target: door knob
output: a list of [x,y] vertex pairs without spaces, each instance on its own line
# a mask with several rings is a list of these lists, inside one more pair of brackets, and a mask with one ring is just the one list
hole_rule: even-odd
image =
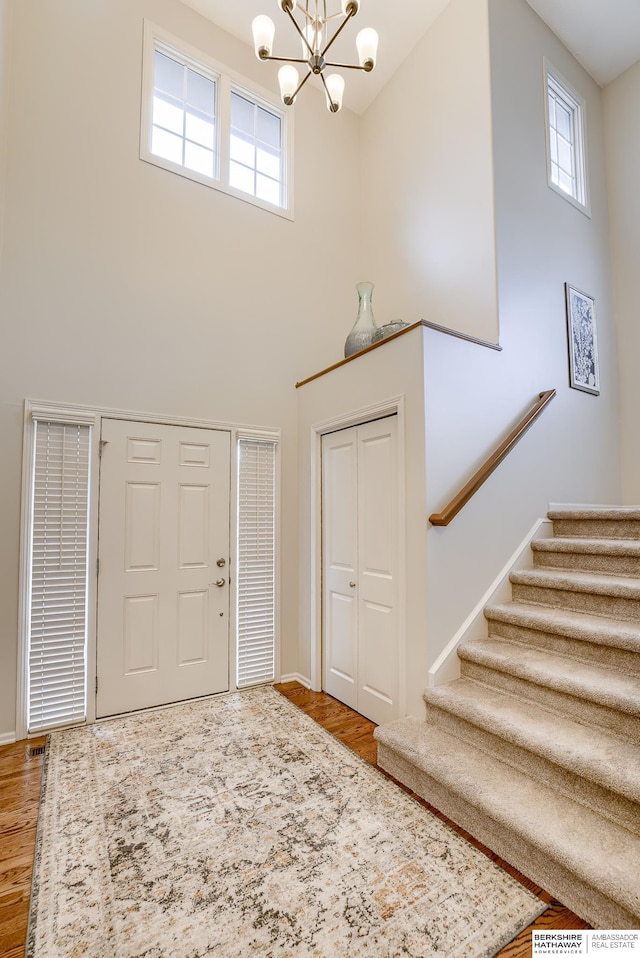
[[355,588],[356,586],[356,582],[350,580],[349,585],[351,588]]
[[216,561],[216,565],[221,568],[225,566],[226,562],[225,558],[221,557]]
[[220,588],[224,586],[226,581],[225,578],[218,578],[220,579],[216,580],[215,585]]

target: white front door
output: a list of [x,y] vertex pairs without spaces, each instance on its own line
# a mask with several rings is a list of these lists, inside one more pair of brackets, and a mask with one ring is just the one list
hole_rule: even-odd
[[324,436],[322,440],[323,615],[323,689],[380,725],[398,717],[398,656],[399,652],[397,583],[399,521],[398,510],[397,418],[392,416]]
[[230,433],[224,431],[103,419],[100,475],[97,658],[97,717],[111,715],[229,690],[229,558]]

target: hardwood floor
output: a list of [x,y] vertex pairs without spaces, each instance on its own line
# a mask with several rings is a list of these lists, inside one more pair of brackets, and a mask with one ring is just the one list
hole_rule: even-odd
[[[0,747],[0,958],[24,958],[24,953],[43,759],[43,755],[33,755],[32,751],[44,745],[45,737]],[[377,747],[373,736],[374,724],[327,694],[310,692],[296,682],[275,687],[322,726],[372,765],[376,765]],[[501,958],[531,958],[531,929],[588,929],[587,924],[537,886],[529,881],[441,814],[416,796],[417,800],[433,813],[446,822],[540,897],[549,907],[538,920],[498,953]]]
[[47,740],[43,737],[0,747],[0,957],[5,958],[23,958],[26,935],[43,759],[43,755],[32,755],[33,750],[43,746]]
[[[293,682],[274,686],[277,690],[369,763],[376,766],[377,746],[373,736],[375,724],[325,693],[309,691],[297,683]],[[534,893],[549,906],[539,918],[499,952],[496,958],[531,958],[532,949],[531,940],[532,930],[567,929],[587,929],[591,926],[480,843],[436,809],[398,782],[394,782],[398,787],[409,793],[428,810],[450,826]]]

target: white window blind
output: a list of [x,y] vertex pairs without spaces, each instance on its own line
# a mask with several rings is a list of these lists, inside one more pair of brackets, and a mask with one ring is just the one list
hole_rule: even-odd
[[86,717],[86,647],[87,623],[89,467],[91,426],[38,421],[35,425],[35,446],[32,497],[33,506],[30,558],[28,706],[28,732],[84,721]]
[[276,598],[275,590],[276,500],[275,442],[249,439],[239,439],[238,492],[238,551],[237,618],[238,627],[237,688],[273,681],[275,676]]

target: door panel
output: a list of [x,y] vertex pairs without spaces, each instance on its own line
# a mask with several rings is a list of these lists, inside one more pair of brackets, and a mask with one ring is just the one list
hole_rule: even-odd
[[360,619],[358,659],[359,663],[359,710],[380,725],[397,717],[398,660],[397,591],[398,491],[397,486],[397,416],[358,426],[358,515],[359,615]]
[[349,584],[355,581],[357,554],[357,452],[356,437],[353,429],[324,437],[322,445],[323,493],[323,525],[324,613],[323,686],[327,692],[355,709],[357,705],[357,590]]
[[98,717],[228,690],[229,596],[227,577],[221,577],[214,559],[229,556],[230,436],[227,432],[104,419],[100,487],[98,610]]
[[198,663],[205,663],[207,659],[207,630],[209,619],[209,590],[204,591],[180,593],[178,597],[178,665],[184,665]]
[[385,717],[387,712],[394,709],[396,696],[397,672],[395,657],[397,643],[394,625],[394,611],[392,607],[364,600],[361,604],[359,639],[359,699],[360,711],[369,717],[369,713],[378,715],[378,725],[385,721],[389,721],[398,716],[390,713],[389,717]]
[[123,647],[124,651],[123,672],[125,676],[147,671],[157,670],[159,659],[158,636],[158,613],[159,595],[147,595],[125,596],[123,600]]
[[390,721],[398,716],[398,627],[397,616],[398,516],[397,417],[390,417],[324,436],[322,443],[323,612],[323,689],[377,723]]
[[208,519],[209,505],[209,487],[181,484],[179,488],[178,509],[178,568],[182,570],[201,568],[207,568],[209,564],[209,523]]
[[160,558],[159,520],[160,516],[160,483],[140,483],[128,482],[126,486],[125,509],[124,521],[125,525],[125,571],[129,573],[139,571],[158,571]]

